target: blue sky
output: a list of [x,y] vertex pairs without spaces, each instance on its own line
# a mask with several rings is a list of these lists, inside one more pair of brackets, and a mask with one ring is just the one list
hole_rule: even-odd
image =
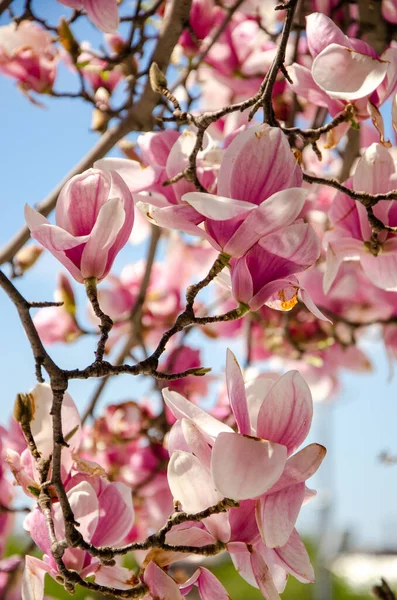
[[[378,548],[385,546],[397,547],[397,513],[396,509],[397,467],[383,465],[376,457],[382,450],[397,452],[397,390],[396,377],[388,382],[388,367],[382,345],[368,342],[365,347],[374,365],[374,371],[367,375],[343,375],[342,392],[332,405],[316,406],[314,425],[308,442],[317,441],[328,446],[328,454],[321,473],[308,484],[319,489],[319,497],[303,509],[301,529],[315,530],[320,507],[327,501],[332,502],[333,532],[351,530],[359,543]],[[2,145],[0,166],[1,180],[1,195],[0,244],[5,243],[23,222],[23,207],[26,202],[32,205],[41,200],[91,147],[97,139],[97,134],[89,132],[91,108],[79,101],[42,99],[47,106],[44,110],[33,106],[17,91],[13,82],[2,77],[1,81]],[[2,406],[0,422],[7,425],[16,393],[29,390],[35,383],[31,351],[13,307],[5,296],[0,294],[0,324],[3,350],[0,363],[0,374]],[[16,283],[23,294],[30,300],[51,300],[59,266],[51,256],[45,255],[27,275]],[[61,366],[72,367],[88,363],[93,357],[93,339],[84,339],[69,347],[56,346],[51,348],[51,353]],[[139,398],[144,387],[133,378],[124,376],[115,379],[104,394],[103,402]],[[210,346],[206,343],[204,364],[220,372],[224,364],[226,341]],[[92,381],[71,383],[70,391],[79,406],[83,409],[93,387]],[[145,251],[145,244],[138,248],[126,246],[114,267],[117,272],[123,264],[137,260]],[[66,89],[72,77],[63,69],[57,88]],[[63,10],[52,1],[46,13],[49,19]],[[239,342],[229,344],[239,354]]]

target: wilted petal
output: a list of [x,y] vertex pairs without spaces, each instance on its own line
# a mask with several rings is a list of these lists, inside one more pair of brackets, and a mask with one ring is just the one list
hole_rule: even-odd
[[282,546],[286,544],[293,530],[303,502],[305,494],[305,484],[302,482],[274,493],[266,494],[257,500],[257,508],[256,515],[259,528],[264,544],[269,548],[273,548]]
[[118,566],[119,565],[107,566],[103,564],[100,564],[95,573],[95,581],[97,584],[122,590],[126,590],[135,586],[139,581],[135,574],[130,569]]
[[251,554],[250,557],[252,569],[256,582],[261,592],[266,600],[280,600],[280,597],[274,584],[270,570],[263,558],[255,549]]
[[216,487],[224,497],[232,498],[236,500],[242,500],[256,497],[264,493],[276,483],[283,471],[286,459],[286,447],[260,439],[234,433],[222,433],[216,438],[212,453],[211,468],[213,479]]
[[243,376],[240,367],[234,354],[227,348],[226,374],[226,378],[229,401],[239,429],[240,434],[244,434],[251,435],[251,427],[249,417]]
[[315,82],[333,98],[348,100],[354,100],[368,96],[380,85],[385,77],[388,67],[388,62],[366,55],[341,45],[332,43],[323,50],[315,59],[312,66],[312,74]]
[[149,589],[152,596],[158,600],[183,600],[182,596],[177,585],[174,580],[170,577],[151,560],[145,569],[143,577],[145,582]]

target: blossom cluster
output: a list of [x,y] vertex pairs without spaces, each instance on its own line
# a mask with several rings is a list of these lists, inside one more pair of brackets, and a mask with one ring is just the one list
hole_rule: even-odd
[[[163,39],[162,23],[175,25],[175,1],[157,2],[143,13],[138,2],[128,36],[122,26],[128,18],[115,0],[59,0],[74,11],[54,28],[30,10],[0,29],[0,72],[14,79],[25,94],[63,96],[55,88],[61,63],[76,75],[82,90],[68,94],[93,104],[93,130],[104,133],[112,119],[120,121],[99,141],[105,145],[119,127],[119,156],[96,154],[59,189],[54,216],[25,204],[25,218],[33,243],[11,259],[13,278],[29,272],[44,250],[61,264],[53,302],[27,303],[9,280],[0,283],[16,305],[33,350],[39,384],[17,396],[12,424],[0,434],[0,596],[36,600],[44,598],[48,576],[72,593],[76,585],[119,598],[183,599],[195,585],[202,600],[228,600],[226,588],[202,562],[206,557],[227,554],[242,577],[268,600],[278,600],[290,575],[304,583],[314,582],[314,569],[296,526],[301,507],[317,494],[305,482],[318,470],[327,450],[317,442],[303,447],[312,423],[313,402],[335,399],[344,368],[360,373],[372,368],[359,343],[374,324],[392,360],[397,357],[397,175],[397,159],[388,122],[397,130],[397,45],[392,41],[375,50],[357,25],[360,17],[356,4],[312,0],[308,14],[294,15],[295,1],[276,7],[276,2],[195,0],[176,34],[172,60],[180,62],[176,80],[171,84],[156,62],[148,67],[146,42]],[[6,544],[15,523],[15,490],[10,481],[28,501],[23,526],[41,555],[6,556]],[[146,377],[151,387],[139,397],[131,384],[123,401],[113,401],[99,412],[96,403],[109,377],[121,374]],[[95,360],[68,370],[57,366],[50,354],[54,343],[77,349],[82,337],[97,337]],[[69,380],[103,378],[83,417],[68,390]],[[86,17],[106,35],[100,52],[75,37],[74,22]],[[235,340],[247,350],[239,363],[231,350],[216,356],[214,372],[203,366],[209,346],[214,341],[230,346]],[[147,250],[146,258],[117,267],[128,243]],[[390,27],[397,22],[396,1],[382,0],[381,12]],[[124,83],[127,98],[118,111],[113,106]],[[134,557],[134,568],[122,558],[130,551]],[[141,101],[151,109],[144,120]]]

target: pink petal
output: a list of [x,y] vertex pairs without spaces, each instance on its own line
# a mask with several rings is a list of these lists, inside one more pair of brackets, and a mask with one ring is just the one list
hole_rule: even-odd
[[[33,420],[31,422],[31,430],[36,443],[37,448],[43,457],[49,457],[52,453],[53,449],[51,408],[53,400],[53,395],[49,384],[37,384],[30,393],[33,398],[34,406]],[[81,439],[81,420],[76,405],[68,392],[65,392],[62,405],[62,417],[63,431],[65,436],[73,431],[73,435],[68,440],[71,450],[76,450],[79,448]]]
[[71,178],[64,186],[59,195],[56,207],[56,225],[75,236],[89,235],[94,225],[100,209],[108,200],[111,183],[111,178],[108,173],[95,169],[89,169],[82,173]]
[[288,86],[297,94],[308,100],[315,105],[320,106],[327,107],[332,114],[340,112],[344,108],[342,102],[337,100],[333,100],[315,83],[311,71],[306,67],[295,63],[287,67],[288,73],[291,78],[293,83]]
[[322,446],[318,444],[310,444],[294,455],[287,460],[283,474],[272,489],[271,492],[274,493],[285,488],[307,480],[309,478],[317,471],[326,454],[326,449]]
[[218,180],[218,191],[219,195],[246,201],[258,205],[274,194],[286,188],[300,187],[302,183],[302,172],[292,152],[285,136],[280,129],[263,124],[251,127],[238,134],[226,150],[222,159]]
[[111,566],[107,566],[103,564],[100,564],[95,572],[95,582],[100,585],[108,587],[112,587],[117,589],[124,590],[131,589],[136,583],[136,577],[132,570],[117,565]]
[[306,29],[307,43],[312,57],[315,57],[327,47],[331,44],[338,44],[342,46],[350,47],[350,43],[349,40],[331,19],[324,14],[319,12],[315,12],[306,17]]
[[258,243],[263,248],[272,254],[290,261],[301,267],[296,270],[303,270],[314,263],[319,257],[321,250],[320,242],[318,237],[311,226],[305,223],[295,223],[278,232],[260,239]]
[[275,493],[266,494],[257,500],[257,509],[256,513],[258,525],[264,544],[269,548],[275,548],[286,544],[293,530],[304,500],[305,492],[305,485],[303,482],[292,486],[287,487]]
[[233,432],[233,430],[228,426],[219,421],[179,394],[166,388],[162,392],[165,403],[177,419],[181,419],[185,418],[193,421],[210,443],[222,432]]
[[333,98],[337,98],[345,100],[354,100],[368,96],[382,83],[387,71],[388,63],[374,58],[337,44],[330,44],[313,60],[312,71],[314,81]]
[[287,543],[282,547],[275,549],[275,552],[285,565],[290,573],[297,579],[303,583],[314,582],[315,578],[314,571],[305,547],[296,530],[294,529]]
[[239,507],[230,509],[228,512],[229,520],[231,527],[231,540],[252,544],[259,539],[259,531],[255,516],[255,509],[256,501],[251,499],[247,500],[239,501]]
[[125,220],[125,213],[122,200],[118,198],[112,198],[103,205],[100,210],[94,226],[83,251],[81,262],[81,273],[84,278],[95,277],[99,280],[104,277],[108,259],[108,253],[120,232]]
[[313,412],[313,404],[310,390],[307,384],[298,371],[289,371],[275,383],[265,398],[258,415],[257,434],[260,438],[271,440],[287,447],[288,454],[292,454],[297,447],[304,441],[310,429]]
[[[389,241],[383,246],[383,252],[377,256],[374,256],[368,252],[361,256],[361,264],[363,269],[368,277],[375,286],[388,291],[397,291],[397,244],[395,240],[393,245]],[[387,243],[393,248],[391,252],[387,253]]]
[[303,207],[308,191],[300,188],[291,188],[276,193],[261,204],[254,210],[250,212],[239,227],[236,232],[225,246],[224,251],[229,254],[236,257],[241,256],[246,252],[261,238],[276,232],[282,228],[288,226],[297,218]]
[[175,581],[170,577],[151,560],[145,569],[143,577],[145,582],[149,589],[152,596],[158,600],[184,600]]
[[231,600],[225,589],[214,574],[209,571],[208,569],[201,567],[200,572],[197,583],[201,600]]
[[223,496],[237,500],[242,500],[256,497],[264,493],[274,485],[282,474],[286,459],[286,447],[260,439],[234,433],[222,433],[216,438],[212,453],[211,468],[213,479],[216,487]]
[[256,434],[257,426],[257,420],[260,408],[263,402],[274,383],[279,380],[279,375],[271,373],[265,373],[246,383],[245,385],[250,423]]
[[298,295],[299,299],[303,302],[308,310],[318,319],[332,323],[332,321],[323,314],[318,308],[312,299],[308,291],[304,288],[300,287]]
[[165,168],[168,157],[172,148],[180,135],[179,131],[171,130],[167,130],[160,132],[149,132],[141,134],[138,138],[137,143],[141,151],[144,162],[147,164]]
[[116,33],[119,25],[119,17],[117,4],[117,0],[83,0],[83,4],[89,18],[94,24],[97,27],[101,30],[107,33]]
[[184,511],[191,513],[199,512],[218,502],[224,498],[216,489],[209,470],[202,465],[198,458],[188,453],[179,450],[174,452],[169,462],[167,474],[169,484],[174,500],[180,502]]
[[270,570],[263,558],[255,549],[250,555],[251,564],[254,576],[260,590],[266,600],[280,600],[280,597],[274,584]]
[[131,530],[134,520],[134,514],[131,490],[128,486],[121,482],[114,482],[110,483],[104,481],[105,488],[99,497],[99,520],[92,543],[97,546],[113,546],[121,543]]
[[[98,524],[99,516],[99,508],[98,499],[95,491],[91,485],[86,481],[82,481],[67,492],[68,498],[76,520],[80,523],[79,531],[82,535],[86,542],[90,542],[93,538]],[[64,530],[64,524],[62,512],[58,502],[54,509],[54,519],[56,531],[60,539],[64,539],[65,535]]]
[[329,242],[326,254],[326,269],[323,282],[324,293],[327,294],[331,287],[337,275],[339,268],[343,261],[348,260],[359,260],[363,255],[366,250],[362,241],[350,238],[341,238],[336,242]]
[[145,167],[138,162],[133,160],[120,158],[105,158],[94,162],[94,168],[106,171],[115,171],[122,177],[131,193],[136,193],[145,190],[154,184],[157,178],[157,174],[151,166]]
[[44,597],[44,582],[45,574],[53,571],[50,566],[37,558],[30,556],[26,556],[25,563],[25,568],[22,580],[22,586],[21,590],[22,596],[22,600],[42,600]]
[[234,354],[227,348],[226,374],[226,378],[229,401],[239,429],[240,434],[244,434],[251,435],[251,427],[248,412],[247,402],[243,377],[240,367]]
[[191,421],[187,419],[182,419],[181,424],[183,434],[190,451],[199,459],[202,464],[208,468],[210,468],[211,454],[211,450],[203,435],[195,424]]
[[182,198],[182,200],[192,206],[197,212],[210,219],[222,221],[237,217],[243,215],[256,208],[255,204],[254,204],[240,200],[235,200],[231,198],[210,194],[206,194],[198,192],[191,192],[185,194]]
[[[395,173],[396,169],[390,151],[381,144],[377,143],[373,143],[370,147],[366,149],[363,155],[358,162],[353,177],[353,189],[370,193],[371,194],[385,193],[393,189],[393,184],[390,180]],[[387,208],[390,204],[388,201],[379,203]],[[383,215],[377,215],[381,219]]]

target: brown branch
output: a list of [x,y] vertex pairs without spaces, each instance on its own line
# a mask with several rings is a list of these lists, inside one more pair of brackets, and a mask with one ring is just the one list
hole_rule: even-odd
[[99,328],[101,332],[100,338],[98,342],[97,349],[95,353],[96,358],[96,362],[102,362],[105,351],[106,344],[111,330],[113,326],[113,322],[111,318],[103,312],[99,305],[97,293],[97,281],[95,277],[85,279],[85,283],[86,293],[95,314],[100,320]]
[[382,577],[381,581],[381,585],[377,585],[372,588],[372,591],[374,595],[382,600],[396,600],[396,597],[386,581]]

